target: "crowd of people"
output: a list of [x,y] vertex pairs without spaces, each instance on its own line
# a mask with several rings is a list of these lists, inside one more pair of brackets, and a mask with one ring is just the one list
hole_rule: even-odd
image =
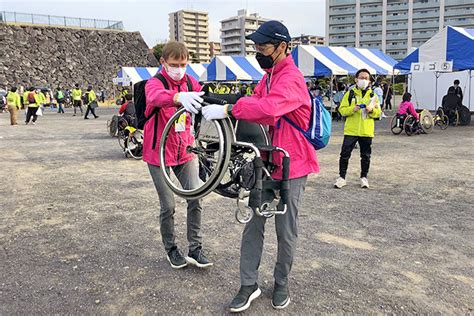
[[83,115],[83,105],[87,108],[83,119],[87,119],[90,112],[95,118],[99,118],[95,113],[95,109],[98,105],[98,101],[104,102],[106,97],[106,92],[102,88],[97,96],[90,84],[85,91],[82,91],[79,84],[75,84],[74,88],[71,90],[58,87],[53,91],[49,89],[32,87],[28,88],[14,86],[10,88],[5,97],[6,101],[6,108],[10,114],[10,125],[18,125],[18,112],[23,109],[25,110],[25,123],[27,126],[30,122],[34,125],[47,107],[53,109],[57,107],[57,113],[61,114],[65,113],[64,108],[67,106],[73,106],[74,110],[73,116],[76,116],[78,109]]

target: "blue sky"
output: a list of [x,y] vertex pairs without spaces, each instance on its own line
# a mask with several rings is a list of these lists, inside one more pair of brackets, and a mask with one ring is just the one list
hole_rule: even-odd
[[177,11],[181,9],[191,9],[208,12],[209,16],[210,40],[220,41],[220,20],[237,15],[239,9],[247,9],[250,13],[257,12],[263,17],[283,21],[288,28],[292,37],[300,34],[325,35],[325,0],[298,0],[294,1],[288,0],[284,1],[280,0],[233,0],[229,1],[221,0],[197,0],[193,1],[187,0],[143,0],[131,1],[95,0],[97,1],[85,0],[80,1],[72,0],[48,0],[44,1],[26,0],[0,0],[0,11],[12,11],[30,13],[101,19],[122,20],[127,30],[132,31],[140,31],[148,45],[152,46],[158,42],[168,40],[168,13]]

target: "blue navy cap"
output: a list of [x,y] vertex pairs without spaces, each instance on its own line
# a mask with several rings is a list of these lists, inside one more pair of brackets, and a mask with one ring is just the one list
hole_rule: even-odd
[[273,21],[268,21],[262,24],[255,32],[251,34],[246,36],[246,39],[252,40],[256,44],[262,44],[267,43],[273,40],[277,40],[288,42],[291,40],[288,29],[282,23],[278,21],[272,20]]

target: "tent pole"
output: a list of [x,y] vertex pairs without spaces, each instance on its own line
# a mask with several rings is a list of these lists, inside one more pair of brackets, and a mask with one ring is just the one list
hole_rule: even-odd
[[471,80],[472,82],[471,72],[471,68],[469,71],[469,108],[471,111],[471,91],[472,87]]
[[437,92],[438,86],[438,72],[435,72],[435,78],[436,76],[435,85],[435,99],[434,104],[435,102],[434,106],[435,110],[436,110],[438,106],[437,105],[437,98],[438,90]]

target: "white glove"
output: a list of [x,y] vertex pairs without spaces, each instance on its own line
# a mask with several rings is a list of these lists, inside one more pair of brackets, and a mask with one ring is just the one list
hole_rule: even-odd
[[201,104],[203,100],[200,96],[204,95],[204,92],[179,92],[176,101],[176,103],[180,104],[187,110],[185,111],[191,112],[195,114],[199,114],[198,113],[201,108]]
[[205,118],[207,120],[213,120],[226,118],[228,115],[226,112],[226,106],[215,104],[211,104],[202,108],[202,114]]

